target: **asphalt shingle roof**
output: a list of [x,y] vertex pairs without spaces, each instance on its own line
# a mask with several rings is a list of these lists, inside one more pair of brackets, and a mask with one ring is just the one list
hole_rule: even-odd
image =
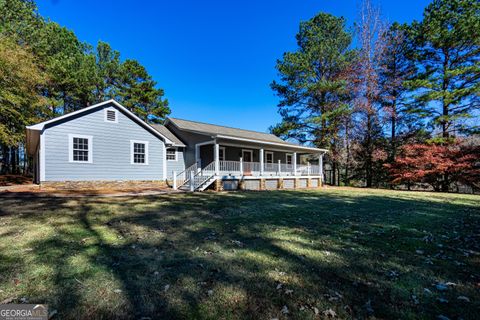
[[151,126],[161,134],[171,141],[177,146],[185,146],[183,142],[177,137],[167,128],[163,125],[159,124],[151,124]]
[[272,134],[254,131],[223,126],[210,124],[194,121],[192,121],[174,118],[169,118],[169,120],[181,130],[193,131],[205,134],[212,135],[223,135],[241,138],[287,144],[293,145]]

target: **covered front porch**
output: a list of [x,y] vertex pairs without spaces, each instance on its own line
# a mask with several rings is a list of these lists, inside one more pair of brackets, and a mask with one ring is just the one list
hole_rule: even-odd
[[211,184],[215,180],[245,180],[262,178],[277,179],[300,177],[308,177],[317,178],[320,185],[323,178],[323,155],[326,150],[285,143],[281,144],[272,142],[246,141],[240,141],[230,137],[229,139],[215,139],[195,144],[195,163],[177,176],[178,178],[177,185],[183,185],[188,184],[190,190],[202,189],[204,184]]

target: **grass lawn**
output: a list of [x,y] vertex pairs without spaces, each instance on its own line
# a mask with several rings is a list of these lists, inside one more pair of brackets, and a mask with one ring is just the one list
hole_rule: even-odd
[[309,319],[335,316],[339,318],[416,319],[434,319],[441,315],[453,319],[479,319],[480,312],[480,197],[464,195],[345,189],[243,193],[203,193],[121,198],[0,198],[0,301],[47,303],[57,319],[189,318],[204,319]]

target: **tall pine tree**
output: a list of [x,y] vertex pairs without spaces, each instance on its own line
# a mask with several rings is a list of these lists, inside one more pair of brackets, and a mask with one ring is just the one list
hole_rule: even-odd
[[438,128],[442,138],[445,139],[460,132],[467,132],[475,129],[468,121],[480,107],[480,44],[480,2],[476,0],[435,0],[425,9],[423,21],[414,23],[413,28],[416,34],[416,59],[419,70],[415,78],[410,84],[412,89],[416,91],[416,100],[420,105],[422,114],[430,118],[433,125]]
[[279,73],[280,81],[273,81],[271,87],[280,98],[279,111],[283,122],[272,128],[272,132],[286,138],[293,138],[303,143],[308,142],[316,146],[330,148],[334,172],[337,164],[339,135],[343,116],[349,112],[348,95],[346,88],[346,70],[351,59],[352,53],[349,48],[351,43],[351,34],[346,30],[345,20],[322,12],[309,20],[300,24],[300,30],[296,37],[298,48],[295,52],[288,52],[284,54],[282,59],[277,61],[276,67]]

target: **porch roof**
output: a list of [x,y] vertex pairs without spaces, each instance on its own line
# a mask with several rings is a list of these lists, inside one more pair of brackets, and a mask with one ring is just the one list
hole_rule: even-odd
[[216,125],[205,123],[174,118],[168,118],[168,121],[182,131],[187,131],[199,134],[210,136],[214,139],[220,139],[233,140],[239,142],[247,142],[273,146],[286,147],[290,149],[295,149],[310,152],[326,152],[329,150],[303,146],[285,141],[278,137],[272,134],[248,130]]

